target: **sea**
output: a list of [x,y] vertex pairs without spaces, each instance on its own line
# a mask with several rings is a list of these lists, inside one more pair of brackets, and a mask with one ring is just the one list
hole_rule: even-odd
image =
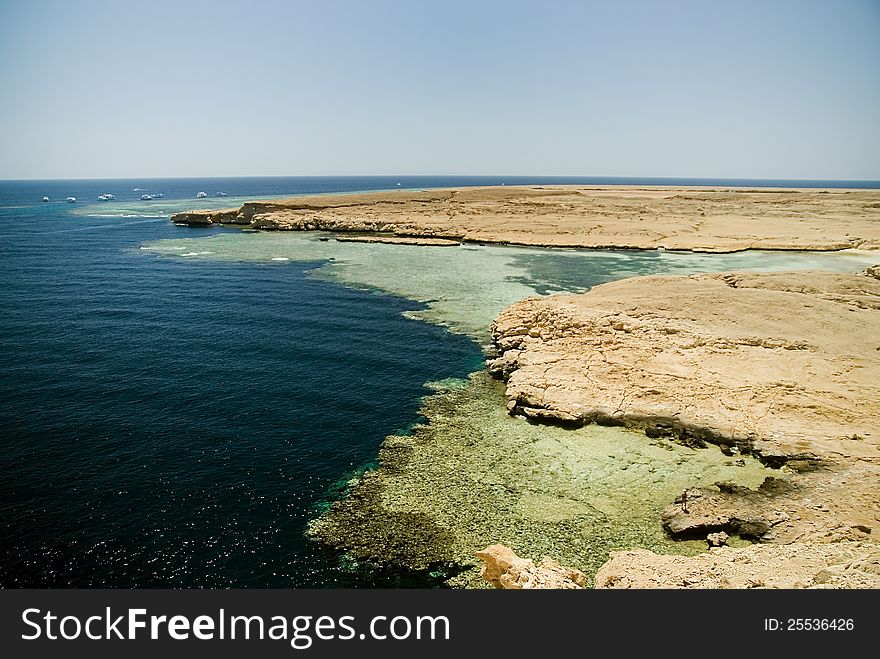
[[[349,286],[311,274],[321,263],[165,258],[142,246],[180,238],[220,236],[240,228],[192,229],[171,224],[170,213],[189,208],[235,206],[248,199],[304,194],[477,185],[574,183],[581,184],[664,184],[828,187],[880,187],[879,182],[539,177],[278,177],[252,178],[0,181],[0,587],[357,587],[438,585],[431,575],[414,575],[360,566],[306,538],[306,524],[372,464],[383,439],[420,423],[419,408],[429,382],[463,377],[482,366],[483,348],[470,336],[411,318],[426,305],[370,287]],[[116,199],[98,201],[107,192]]]

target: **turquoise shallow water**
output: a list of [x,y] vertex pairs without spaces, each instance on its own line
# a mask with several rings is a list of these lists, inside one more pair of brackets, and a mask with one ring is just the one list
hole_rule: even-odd
[[[339,482],[374,458],[382,438],[415,422],[426,382],[461,377],[480,366],[486,324],[504,305],[530,294],[583,289],[600,282],[646,272],[681,272],[748,267],[779,269],[802,266],[857,271],[865,265],[860,256],[782,254],[703,255],[482,248],[429,248],[325,242],[303,234],[256,234],[224,229],[193,230],[168,223],[168,214],[180,207],[234,205],[247,197],[397,187],[392,179],[256,179],[125,182],[0,182],[0,474],[0,586],[207,586],[353,586],[430,584],[420,576],[351,572],[339,557],[305,540],[304,525]],[[492,183],[498,180],[403,179],[413,187]],[[164,191],[161,203],[141,202],[135,187]],[[235,197],[194,201],[195,192],[222,190]],[[46,193],[54,200],[77,195],[77,204],[38,201]],[[117,195],[115,203],[94,201],[103,191]]]
[[192,238],[150,241],[140,248],[166,258],[206,263],[260,263],[279,266],[314,261],[313,277],[368,290],[375,290],[422,302],[427,308],[406,315],[442,325],[486,344],[489,338],[489,323],[508,305],[531,295],[583,291],[604,282],[646,274],[685,274],[726,270],[772,270],[817,269],[857,273],[876,260],[875,254],[854,252],[781,252],[751,251],[729,254],[697,254],[688,252],[554,249],[466,245],[458,247],[419,247],[370,243],[338,242],[323,234],[302,232],[237,232],[205,237],[193,229]]

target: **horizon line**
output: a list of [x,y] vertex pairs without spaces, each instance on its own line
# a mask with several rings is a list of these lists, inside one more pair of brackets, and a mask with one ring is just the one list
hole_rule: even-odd
[[449,178],[453,177],[464,178],[534,178],[611,179],[638,180],[691,180],[714,181],[750,181],[754,182],[767,181],[802,182],[852,182],[880,184],[880,179],[860,178],[799,178],[775,177],[713,176],[657,176],[558,174],[459,174],[442,173],[438,174],[347,174],[243,175],[174,176],[74,177],[59,177],[41,178],[37,177],[17,178],[0,178],[0,182],[104,181],[175,180],[183,180],[267,178],[285,179],[306,178],[426,178]]

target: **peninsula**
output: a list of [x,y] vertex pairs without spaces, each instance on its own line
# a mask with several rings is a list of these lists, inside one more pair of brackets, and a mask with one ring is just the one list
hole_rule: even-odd
[[174,223],[192,226],[231,224],[269,230],[317,230],[370,236],[373,241],[400,242],[401,238],[553,247],[686,250],[709,252],[733,252],[751,249],[800,250],[880,249],[880,190],[668,187],[652,186],[607,186],[591,187],[550,185],[546,186],[505,186],[313,196],[246,203],[239,208],[183,212],[171,216]]

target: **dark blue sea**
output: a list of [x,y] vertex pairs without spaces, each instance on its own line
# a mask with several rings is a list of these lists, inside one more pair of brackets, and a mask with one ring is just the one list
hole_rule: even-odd
[[[482,365],[480,347],[467,338],[400,315],[419,306],[415,302],[309,278],[310,264],[269,265],[163,259],[138,248],[144,241],[191,236],[195,230],[170,224],[167,209],[192,202],[198,191],[224,192],[234,206],[236,197],[508,183],[666,183],[878,187],[878,182],[726,181],[722,180],[474,177],[361,177],[353,178],[266,178],[0,182],[0,587],[304,587],[430,585],[428,576],[377,573],[340,567],[340,557],[305,538],[305,524],[347,478],[373,461],[383,438],[416,423],[425,381],[464,376]],[[110,191],[119,203],[162,192],[161,207],[104,219],[98,195]],[[200,235],[238,229],[210,228]]]

